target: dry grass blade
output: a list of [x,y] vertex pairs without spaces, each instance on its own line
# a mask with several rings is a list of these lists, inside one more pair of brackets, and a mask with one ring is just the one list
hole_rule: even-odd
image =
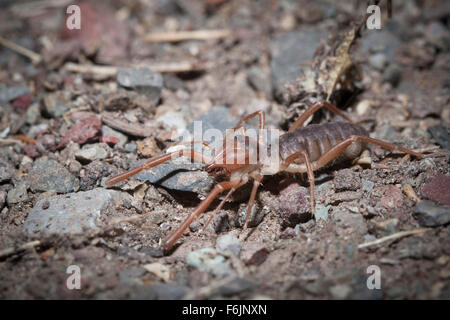
[[141,126],[135,123],[129,123],[128,121],[120,119],[116,117],[110,113],[104,112],[102,115],[102,120],[104,123],[112,128],[120,131],[127,134],[139,137],[150,137],[153,133],[151,128]]
[[[165,62],[153,64],[148,64],[133,66],[134,67],[145,67],[150,69],[155,72],[164,73],[177,73],[186,72],[201,71],[212,68],[211,64],[186,61],[182,61],[180,62]],[[88,65],[90,64],[78,64],[69,62],[65,64],[64,68],[70,72],[79,73],[94,76],[96,79],[101,80],[109,78],[116,76],[120,67],[116,66]]]
[[328,78],[326,82],[327,92],[327,100],[328,102],[339,80],[343,75],[347,73],[352,64],[349,53],[349,50],[355,38],[355,30],[353,29],[348,32],[343,41],[338,48],[334,66],[330,72]]
[[118,68],[119,67],[111,66],[92,65],[84,64],[78,64],[69,62],[65,64],[64,69],[71,72],[78,73],[95,75],[102,76],[106,78],[115,76],[117,74]]
[[151,42],[176,42],[190,40],[204,40],[219,39],[228,37],[232,34],[231,30],[225,29],[221,30],[202,30],[188,31],[168,32],[152,33],[148,34],[144,37],[144,41]]
[[39,64],[42,60],[42,59],[41,55],[23,47],[4,38],[0,36],[0,45],[2,45],[28,58],[32,61],[33,64]]
[[364,243],[358,245],[358,249],[361,249],[372,246],[382,244],[389,241],[398,239],[404,237],[416,234],[420,234],[430,230],[432,230],[428,228],[420,228],[422,229],[417,229],[408,231],[404,231],[400,232],[372,241]]
[[16,254],[26,250],[31,249],[35,247],[40,245],[42,243],[38,240],[34,240],[36,241],[31,241],[24,244],[18,247],[11,247],[0,251],[0,259],[5,258],[14,254]]

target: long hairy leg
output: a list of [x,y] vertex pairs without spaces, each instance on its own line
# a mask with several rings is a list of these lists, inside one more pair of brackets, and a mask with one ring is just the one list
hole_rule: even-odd
[[217,184],[204,200],[197,206],[189,216],[185,219],[183,223],[166,238],[163,243],[163,250],[169,250],[181,236],[183,233],[196,218],[206,210],[214,199],[221,193],[226,190],[230,189],[239,185],[241,180],[237,180],[235,181],[228,181]]
[[293,123],[289,129],[289,133],[293,131],[299,127],[301,127],[304,122],[314,113],[320,109],[320,108],[325,107],[332,112],[342,117],[343,118],[347,121],[351,123],[353,122],[350,118],[345,115],[342,111],[332,104],[328,102],[324,101],[320,102],[318,102],[314,104],[309,108]]
[[315,209],[315,203],[314,188],[315,190],[314,174],[313,167],[309,157],[307,153],[303,151],[299,152],[297,152],[291,155],[287,158],[286,159],[283,164],[283,169],[285,169],[298,158],[303,158],[306,165],[306,170],[308,177],[308,178],[310,185],[310,201],[311,211],[314,217],[316,212]]
[[387,142],[364,136],[353,135],[342,141],[332,148],[327,152],[321,156],[318,160],[313,163],[313,170],[317,170],[329,163],[347,149],[347,147],[354,143],[358,141],[362,141],[373,144],[378,145],[386,149],[392,150],[396,150],[415,156],[419,158],[426,157],[422,154]]
[[112,186],[124,180],[141,172],[141,171],[149,169],[167,161],[176,157],[185,156],[191,159],[199,162],[206,163],[210,161],[210,159],[204,155],[193,150],[183,149],[166,154],[155,157],[148,160],[144,163],[135,168],[131,169],[127,171],[114,176],[110,178],[105,182],[108,187]]
[[246,217],[244,226],[242,232],[244,232],[248,227],[250,220],[252,208],[254,204],[258,187],[259,187],[263,178],[263,175],[257,175],[254,179],[254,181],[252,189],[250,198],[248,203]]

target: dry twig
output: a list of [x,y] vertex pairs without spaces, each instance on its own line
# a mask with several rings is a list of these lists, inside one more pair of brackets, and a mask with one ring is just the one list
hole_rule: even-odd
[[102,120],[104,123],[112,128],[120,131],[127,134],[139,137],[148,137],[152,135],[153,131],[152,129],[147,127],[141,126],[135,123],[132,124],[125,120],[120,119],[116,117],[112,114],[105,111],[102,115]]
[[38,64],[42,61],[42,57],[38,54],[17,44],[10,41],[0,36],[0,45],[2,45],[28,58],[32,61],[33,64]]
[[10,247],[0,251],[0,259],[2,259],[12,255],[17,254],[23,251],[34,248],[35,247],[40,245],[42,241],[36,240],[35,241],[31,241],[24,244],[18,247]]
[[[213,66],[211,64],[203,63],[198,63],[186,61],[179,62],[167,63],[148,64],[133,66],[136,67],[146,67],[150,69],[155,72],[164,73],[174,73],[189,72],[206,70],[211,68]],[[68,71],[78,73],[94,76],[103,79],[115,77],[120,67],[114,66],[91,65],[87,64],[78,64],[69,62],[65,64],[64,68]]]
[[188,31],[166,32],[150,33],[143,37],[144,41],[151,42],[176,42],[188,40],[204,40],[219,39],[228,37],[232,34],[231,30],[225,29],[217,30],[202,30]]
[[424,233],[425,232],[430,230],[432,229],[426,228],[420,228],[422,229],[418,229],[407,231],[403,231],[384,237],[377,239],[376,240],[364,243],[358,245],[358,249],[361,249],[372,246],[382,244],[388,241],[394,240],[411,235]]

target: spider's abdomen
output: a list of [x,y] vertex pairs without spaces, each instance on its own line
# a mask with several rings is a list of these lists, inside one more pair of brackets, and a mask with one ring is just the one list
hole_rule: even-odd
[[[280,137],[279,145],[280,147],[280,157],[284,160],[291,155],[297,152],[306,151],[311,161],[316,161],[324,154],[330,150],[335,146],[347,138],[353,135],[368,136],[367,131],[359,125],[346,122],[332,122],[334,123],[313,124],[306,127],[296,129],[292,132],[284,134]],[[356,141],[347,148],[333,163],[355,158],[362,152],[365,146],[364,142]],[[298,158],[296,163],[303,163],[302,158]]]

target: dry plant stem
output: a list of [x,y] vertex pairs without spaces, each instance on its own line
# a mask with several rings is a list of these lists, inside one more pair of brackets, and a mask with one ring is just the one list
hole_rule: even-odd
[[129,123],[128,121],[120,119],[116,117],[111,113],[103,112],[102,115],[102,121],[107,125],[114,129],[118,130],[127,134],[139,137],[147,137],[152,136],[153,132],[152,128],[141,126],[135,123]]
[[33,64],[38,64],[42,61],[42,57],[38,54],[17,44],[10,41],[0,36],[0,44],[28,58],[32,61]]
[[188,31],[168,32],[152,33],[148,34],[144,37],[144,41],[151,42],[176,42],[188,40],[204,40],[219,39],[228,37],[232,34],[231,30],[225,29],[221,30],[202,30]]
[[[200,71],[208,69],[213,66],[203,63],[197,63],[186,61],[182,61],[180,62],[151,64],[137,65],[132,67],[146,67],[150,69],[155,72],[164,73],[178,73],[185,72]],[[65,70],[72,72],[102,77],[103,78],[115,77],[120,67],[118,66],[104,66],[100,65],[78,64],[69,62],[64,65]]]
[[17,139],[9,138],[0,138],[0,146],[5,146],[13,144],[19,144],[23,143],[23,142]]
[[417,229],[408,231],[404,231],[400,232],[372,241],[364,243],[358,245],[358,249],[362,249],[368,247],[385,243],[386,242],[404,237],[411,235],[424,233],[425,232],[430,230],[432,229],[426,228],[420,228],[422,229]]
[[31,241],[24,244],[18,247],[11,247],[0,251],[0,259],[5,258],[14,254],[16,254],[26,250],[31,249],[35,247],[40,245],[42,243],[38,240],[34,240],[36,241]]
[[69,62],[64,65],[64,69],[71,72],[77,73],[97,75],[107,77],[112,77],[116,75],[119,67],[113,66],[90,65],[88,64],[78,64],[70,62]]

